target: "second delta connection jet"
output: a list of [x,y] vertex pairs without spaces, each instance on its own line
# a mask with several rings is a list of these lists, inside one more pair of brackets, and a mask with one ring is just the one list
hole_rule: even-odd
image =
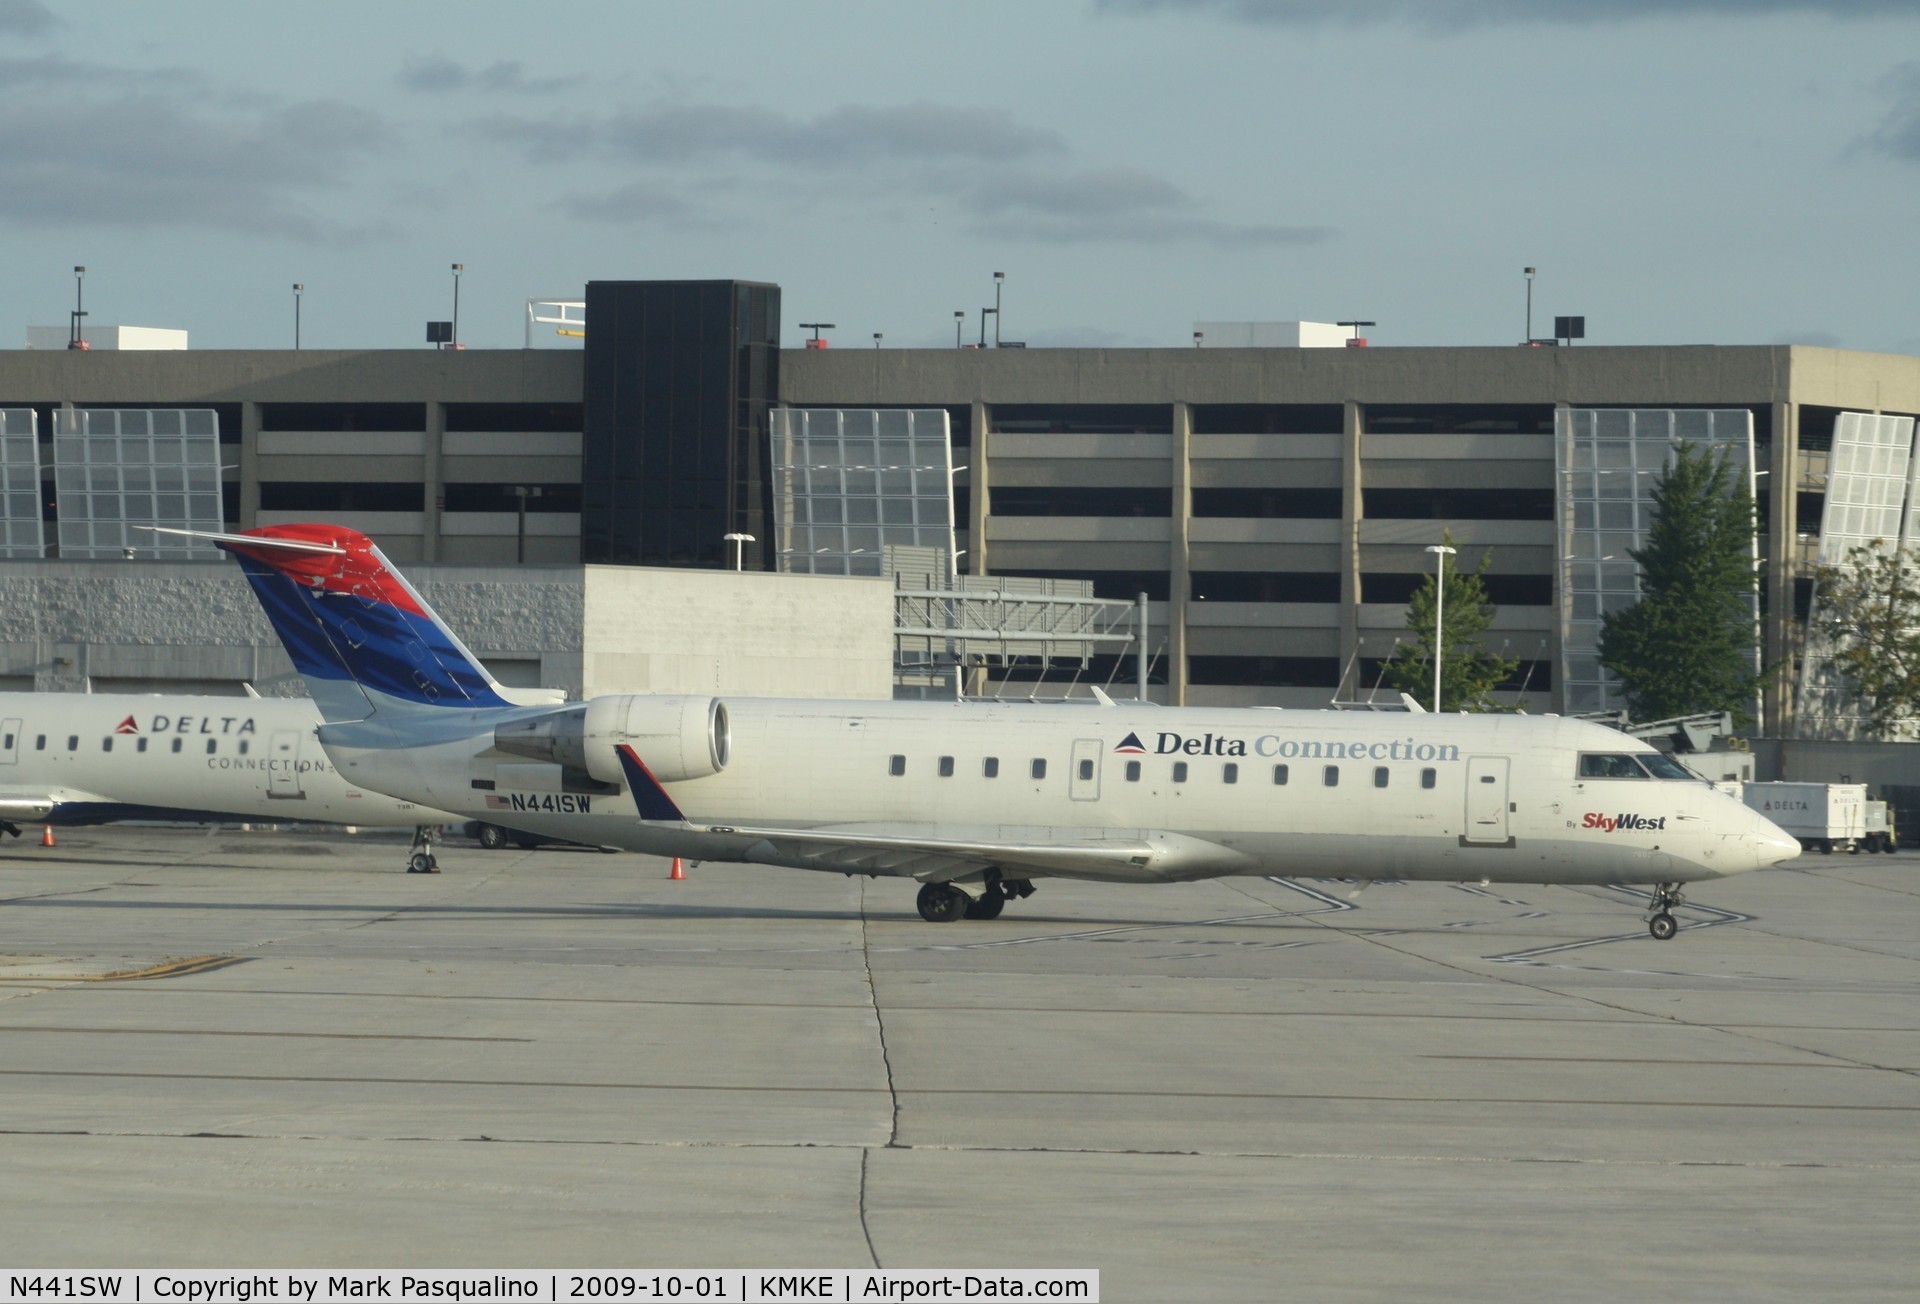
[[913,879],[925,920],[991,919],[1046,877],[1152,884],[1241,875],[1652,887],[1651,936],[1671,938],[1683,885],[1775,865],[1800,853],[1793,837],[1642,742],[1594,723],[1548,716],[1356,713],[1304,710],[723,698],[703,695],[610,695],[562,706],[518,706],[366,536],[345,527],[303,523],[201,536],[235,554],[324,717],[319,742],[349,781],[409,801],[558,838],[660,855]]

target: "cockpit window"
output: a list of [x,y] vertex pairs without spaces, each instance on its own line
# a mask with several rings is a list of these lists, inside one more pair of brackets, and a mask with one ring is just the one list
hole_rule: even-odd
[[1582,754],[1579,763],[1579,777],[1586,779],[1644,779],[1649,776],[1632,754]]
[[1658,779],[1669,780],[1700,781],[1700,777],[1666,754],[1656,753],[1638,755],[1637,759]]

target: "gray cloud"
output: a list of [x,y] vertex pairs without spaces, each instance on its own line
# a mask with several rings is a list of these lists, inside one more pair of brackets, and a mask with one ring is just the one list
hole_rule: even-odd
[[490,94],[548,94],[564,90],[579,83],[583,79],[577,76],[536,78],[529,75],[523,62],[515,60],[499,61],[480,69],[471,69],[442,55],[412,55],[407,58],[398,77],[401,87],[421,93],[438,94],[478,91]]
[[678,228],[700,227],[708,229],[730,225],[702,211],[667,189],[644,182],[634,182],[611,191],[593,195],[569,195],[554,205],[563,214],[581,220],[622,224],[655,224]]
[[1064,151],[1056,134],[1020,125],[1004,112],[921,103],[886,107],[847,106],[807,120],[762,107],[703,104],[657,104],[594,118],[542,118],[502,115],[474,122],[469,131],[524,148],[536,162],[598,152],[641,164],[748,159],[780,166],[854,166],[920,161],[1010,161]]
[[1132,169],[1110,169],[1068,174],[1029,174],[1001,177],[972,190],[964,201],[983,232],[1044,242],[1194,243],[1231,248],[1320,243],[1334,235],[1331,227],[1226,223],[1203,215],[1198,204],[1182,190],[1163,179]]
[[1538,23],[1594,25],[1652,18],[1698,16],[1740,19],[1779,14],[1815,14],[1835,18],[1864,18],[1884,16],[1920,16],[1920,0],[1095,0],[1095,10],[1114,14],[1187,13],[1245,22],[1295,26],[1342,27],[1404,25],[1439,33]]
[[0,33],[28,37],[45,36],[64,24],[44,5],[34,0],[0,0]]
[[0,190],[0,218],[26,224],[86,224],[116,226],[189,225],[310,240],[338,240],[362,233],[314,214],[297,197],[342,186],[359,163],[384,147],[390,133],[384,121],[364,110],[339,102],[313,101],[246,109],[224,104],[217,119],[205,113],[199,93],[176,96],[141,90],[91,98],[75,93],[48,96],[43,85],[5,80],[0,105],[7,127],[0,135],[0,170],[9,180]]
[[1920,64],[1906,63],[1895,67],[1883,80],[1883,86],[1892,92],[1893,103],[1876,128],[1867,138],[1867,144],[1877,151],[1905,161],[1920,162]]

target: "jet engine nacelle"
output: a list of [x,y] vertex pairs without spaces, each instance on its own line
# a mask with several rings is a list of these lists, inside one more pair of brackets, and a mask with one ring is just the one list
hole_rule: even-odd
[[731,741],[726,705],[717,698],[687,696],[619,695],[599,697],[566,710],[497,727],[494,740],[497,750],[584,771],[596,780],[618,784],[624,779],[614,748],[622,744],[631,746],[657,780],[672,782],[714,775],[723,770],[729,761]]

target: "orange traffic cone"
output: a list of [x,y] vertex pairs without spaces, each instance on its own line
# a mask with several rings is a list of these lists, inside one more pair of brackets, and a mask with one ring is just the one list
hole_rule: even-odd
[[679,881],[685,879],[682,861],[678,856],[673,859],[669,879],[673,881]]
[[51,848],[56,845],[53,831],[51,825],[43,825],[43,835],[40,844],[42,847]]

